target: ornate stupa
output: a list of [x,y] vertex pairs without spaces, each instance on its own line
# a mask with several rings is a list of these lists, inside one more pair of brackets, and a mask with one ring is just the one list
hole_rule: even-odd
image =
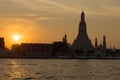
[[90,39],[89,38],[87,33],[87,29],[85,28],[87,28],[85,19],[85,15],[84,11],[82,11],[81,16],[81,20],[79,26],[78,34],[77,37],[74,41],[72,45],[72,47],[74,50],[81,49],[85,50],[86,51],[93,49],[93,46]]

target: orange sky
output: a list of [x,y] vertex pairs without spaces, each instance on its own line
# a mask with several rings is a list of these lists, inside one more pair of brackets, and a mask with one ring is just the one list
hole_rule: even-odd
[[[104,33],[107,37],[107,46],[110,47],[115,46],[116,48],[120,48],[120,42],[119,44],[120,38],[120,14],[120,0],[91,0],[87,1],[83,0],[0,0],[0,36],[5,38],[5,42],[6,46],[10,48],[11,45],[16,43],[27,42],[33,43],[35,42],[48,43],[52,43],[52,42],[61,40],[65,33],[66,34],[68,35],[68,42],[71,44],[76,37],[78,32],[78,27],[80,19],[80,15],[83,8],[84,9],[86,17],[87,27],[88,34],[94,45],[94,41],[95,37],[98,37],[99,43],[102,43],[102,40]],[[17,42],[18,41],[14,41],[13,36],[17,34],[20,35],[21,39]]]

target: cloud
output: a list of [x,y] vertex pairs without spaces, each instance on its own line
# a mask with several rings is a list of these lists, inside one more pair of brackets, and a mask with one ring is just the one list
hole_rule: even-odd
[[30,13],[26,13],[25,15],[24,13],[24,16],[28,16],[33,17],[39,16],[40,15]]
[[38,21],[42,21],[51,20],[59,20],[57,18],[51,17],[40,17],[35,19]]
[[72,7],[62,3],[56,1],[48,0],[16,0],[15,2],[23,5],[27,7],[25,8],[28,8],[32,10],[41,11],[47,11],[52,12],[50,11],[55,12],[69,12],[74,13],[78,12],[78,9]]
[[35,0],[41,2],[46,3],[55,7],[62,8],[64,10],[72,12],[77,12],[78,10],[74,8],[67,5],[63,4],[59,2],[57,2],[50,0]]
[[[87,0],[89,1],[85,0],[75,0],[73,3],[71,0],[69,1],[63,1],[64,3],[69,4],[73,6],[75,7],[73,8],[80,9],[78,10],[80,14],[80,10],[82,7],[87,13],[87,15],[91,15],[100,16],[98,15],[103,16],[120,16],[119,13],[120,15],[120,10],[119,12],[120,6],[119,7],[120,3],[120,0],[114,0],[116,1],[112,0]],[[55,0],[57,1],[59,0]],[[71,4],[72,3],[74,4]]]
[[[120,0],[112,1],[114,0],[88,0],[90,1],[82,0],[59,0],[61,1],[57,0],[1,0],[0,3],[0,10],[1,8],[0,12],[3,13],[5,14],[3,15],[9,15],[10,13],[10,15],[14,14],[12,15],[22,15],[31,16],[29,15],[25,15],[28,14],[32,14],[34,13],[38,15],[42,15],[47,16],[46,13],[52,14],[53,13],[58,14],[62,13],[66,14],[64,13],[69,13],[80,14],[80,12],[82,8],[86,10],[89,14],[98,15],[115,16],[116,15],[118,16],[120,12],[119,9],[120,9],[119,4],[120,6]],[[9,14],[7,13],[9,12]]]

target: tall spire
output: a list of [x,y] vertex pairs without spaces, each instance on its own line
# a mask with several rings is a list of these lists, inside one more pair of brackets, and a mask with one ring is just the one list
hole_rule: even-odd
[[81,22],[84,22],[85,21],[85,17],[84,10],[82,8],[81,18]]
[[78,34],[76,39],[75,40],[72,45],[72,47],[74,50],[78,49],[82,49],[86,51],[89,50],[93,49],[93,46],[90,39],[89,38],[87,34],[87,28],[86,30],[87,25],[86,27],[85,14],[83,10],[82,11],[81,16],[81,20],[79,26]]
[[103,48],[106,49],[106,36],[104,34],[103,39]]
[[63,42],[67,44],[67,35],[65,34],[63,38]]
[[97,50],[98,46],[98,41],[96,37],[95,39],[95,47]]
[[82,11],[81,16],[81,20],[79,26],[79,28],[78,35],[84,33],[86,35],[87,35],[86,24],[85,18],[85,14],[83,10]]
[[65,42],[67,45],[67,35],[65,33],[64,40],[65,38]]

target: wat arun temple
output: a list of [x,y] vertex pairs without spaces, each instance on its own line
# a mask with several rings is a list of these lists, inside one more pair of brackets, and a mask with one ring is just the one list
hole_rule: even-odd
[[88,36],[87,32],[87,28],[85,18],[85,14],[82,10],[81,17],[81,21],[80,21],[78,33],[77,37],[74,41],[72,45],[72,47],[74,50],[79,49],[83,49],[85,51],[92,50],[94,48],[91,42],[91,41]]
[[88,36],[87,32],[87,28],[85,18],[85,14],[83,10],[81,14],[81,19],[79,24],[78,33],[78,34],[75,40],[74,40],[72,45],[69,45],[67,42],[67,35],[65,34],[63,38],[59,41],[56,41],[51,44],[52,43],[22,43],[19,45],[13,44],[12,46],[12,50],[7,52],[6,53],[4,38],[0,38],[0,49],[2,50],[0,56],[2,58],[36,58],[40,59],[45,58],[49,59],[50,58],[71,59],[71,58],[76,59],[120,59],[120,50],[118,49],[111,49],[107,48],[106,41],[106,37],[104,34],[102,43],[98,44],[98,40],[99,39],[95,38],[95,42],[94,46]]

